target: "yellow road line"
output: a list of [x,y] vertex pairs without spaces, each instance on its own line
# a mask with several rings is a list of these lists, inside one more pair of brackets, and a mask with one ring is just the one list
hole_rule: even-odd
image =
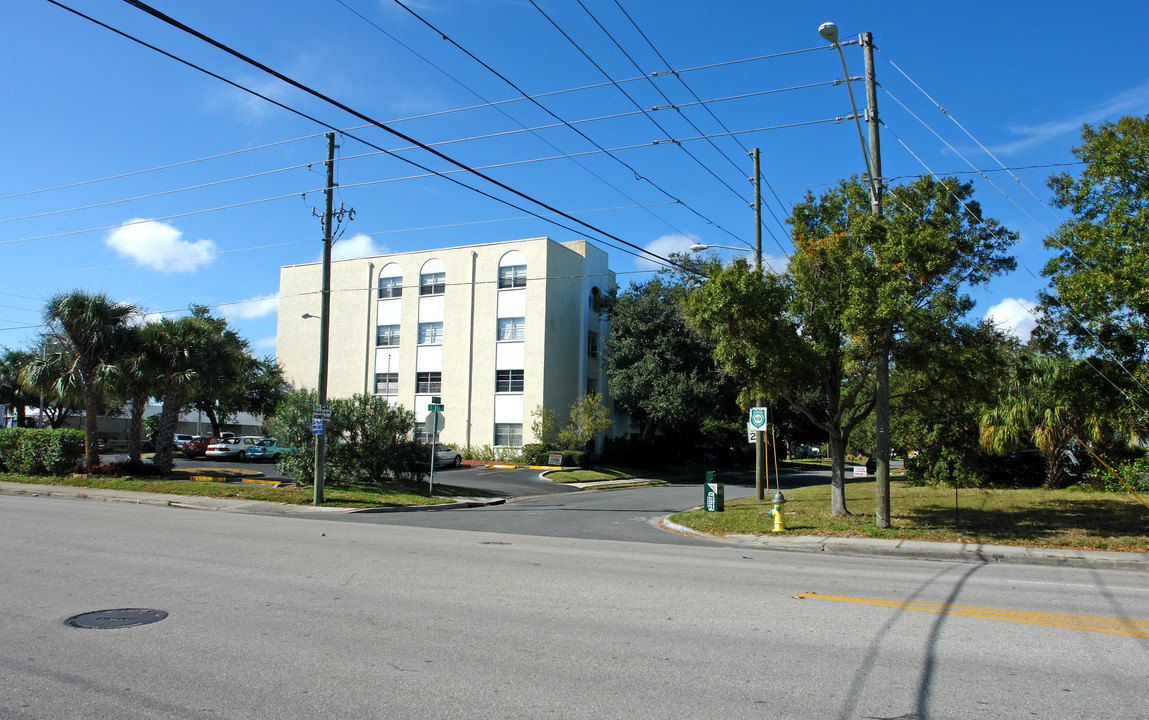
[[820,599],[857,604],[912,610],[924,612],[971,617],[1050,627],[1056,627],[1135,637],[1149,638],[1149,621],[1055,613],[987,608],[943,604],[919,603],[880,599],[825,595],[807,591],[794,597],[798,599]]

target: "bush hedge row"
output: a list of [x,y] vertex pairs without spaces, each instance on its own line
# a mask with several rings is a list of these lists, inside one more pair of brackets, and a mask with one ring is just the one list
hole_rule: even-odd
[[78,463],[84,457],[84,431],[71,429],[3,428],[0,432],[0,471],[31,475],[65,475],[74,472]]

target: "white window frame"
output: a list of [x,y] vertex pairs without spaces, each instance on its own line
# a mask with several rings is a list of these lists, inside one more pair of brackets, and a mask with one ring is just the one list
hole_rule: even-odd
[[[522,447],[522,423],[496,423],[494,430],[494,446],[503,446]],[[506,442],[500,442],[501,439]]]
[[511,265],[498,267],[498,289],[505,289],[525,287],[527,280],[527,266],[525,265]]
[[444,334],[443,331],[443,322],[425,322],[418,325],[418,345],[438,345],[443,343]]
[[433,295],[440,295],[445,293],[445,271],[440,272],[424,273],[420,274],[420,285],[419,292],[420,296]]
[[521,341],[525,340],[525,318],[521,317],[512,317],[508,318],[499,318],[497,322],[497,341]]
[[400,343],[400,325],[383,325],[377,326],[376,333],[376,347],[397,347]]

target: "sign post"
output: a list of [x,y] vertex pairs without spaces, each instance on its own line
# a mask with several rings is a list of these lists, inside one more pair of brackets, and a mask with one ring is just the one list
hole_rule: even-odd
[[444,407],[440,396],[433,396],[428,407],[429,413],[425,422],[430,424],[431,450],[431,455],[429,479],[429,495],[433,494],[433,485],[435,468],[437,463],[437,456],[438,434],[441,426],[440,421]]

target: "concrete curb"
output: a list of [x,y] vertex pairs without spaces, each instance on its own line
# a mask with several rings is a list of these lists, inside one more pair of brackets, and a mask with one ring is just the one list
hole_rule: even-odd
[[1035,547],[933,542],[915,540],[782,535],[776,536],[741,535],[715,536],[669,521],[667,516],[660,519],[656,525],[668,531],[734,546],[807,552],[821,552],[846,555],[892,557],[909,559],[971,563],[986,563],[1021,564],[1149,572],[1149,553],[1100,551]]

